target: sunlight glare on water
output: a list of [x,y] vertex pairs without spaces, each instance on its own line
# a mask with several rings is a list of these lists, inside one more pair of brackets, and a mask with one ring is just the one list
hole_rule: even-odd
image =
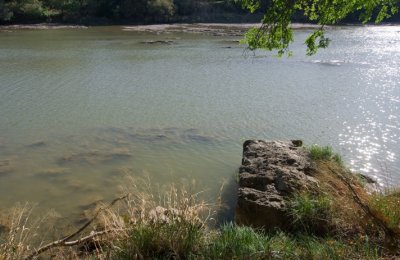
[[[361,66],[356,70],[363,76],[358,84],[362,84],[363,90],[353,101],[357,106],[358,113],[354,118],[353,123],[344,123],[343,133],[340,134],[342,146],[347,146],[349,151],[352,155],[349,162],[353,169],[362,171],[375,177],[383,184],[387,185],[394,181],[398,182],[399,178],[395,171],[399,168],[396,166],[391,170],[392,165],[398,164],[398,150],[397,146],[399,141],[400,123],[398,119],[399,111],[399,102],[400,92],[399,88],[400,80],[400,71],[399,67],[400,55],[400,34],[398,30],[392,27],[373,27],[361,30],[356,36],[360,38],[359,48],[365,56],[363,58],[368,62],[368,66]],[[354,55],[359,55],[361,51],[355,51]],[[360,122],[354,125],[354,121]]]

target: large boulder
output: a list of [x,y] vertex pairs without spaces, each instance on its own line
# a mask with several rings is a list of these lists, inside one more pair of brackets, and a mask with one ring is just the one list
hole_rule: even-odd
[[308,174],[311,169],[311,163],[308,152],[302,146],[302,142],[298,140],[294,141],[281,141],[247,140],[243,146],[243,154],[242,165],[239,170],[239,180],[238,199],[236,209],[235,219],[238,224],[246,225],[269,230],[276,228],[287,229],[290,227],[290,217],[287,213],[287,200],[294,194],[304,189],[314,188],[318,185],[317,180]]

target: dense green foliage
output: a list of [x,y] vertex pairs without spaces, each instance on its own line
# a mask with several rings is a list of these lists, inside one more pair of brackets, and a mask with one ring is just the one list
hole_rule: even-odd
[[176,21],[183,17],[196,14],[205,16],[212,12],[229,12],[244,13],[244,11],[231,0],[214,1],[210,0],[195,1],[193,0],[0,0],[0,22],[47,22],[51,21],[72,22],[122,22],[126,21],[139,23]]
[[[0,0],[0,23],[49,22],[98,23],[128,22],[139,23],[193,21],[216,21],[215,17],[219,17],[219,21],[238,22],[243,21],[240,17],[246,16],[247,10],[258,15],[254,15],[244,21],[256,21],[263,15],[262,21],[264,25],[261,31],[256,29],[249,31],[245,39],[251,49],[262,48],[270,50],[278,49],[280,55],[289,51],[288,46],[293,40],[293,34],[290,25],[292,21],[311,22],[322,25],[338,23],[349,16],[352,22],[359,17],[363,23],[373,20],[379,22],[388,18],[397,12],[399,0],[357,0],[349,1],[345,0],[331,1],[303,0],[299,1],[285,0],[191,0]],[[312,33],[306,42],[309,50],[308,54],[314,54],[319,47],[326,47],[329,41],[324,36],[322,28]]]
[[398,11],[400,3],[399,0],[339,0],[331,1],[309,0],[270,0],[266,1],[258,0],[238,0],[244,8],[247,8],[250,12],[254,12],[260,9],[265,13],[262,19],[263,27],[248,31],[244,40],[252,50],[256,49],[277,50],[280,56],[286,53],[291,56],[289,48],[290,43],[293,42],[293,32],[290,24],[300,16],[304,17],[305,21],[310,21],[321,26],[312,32],[306,40],[307,50],[307,55],[312,55],[316,53],[319,48],[324,48],[328,46],[329,40],[324,33],[324,26],[336,24],[350,16],[356,17],[360,22],[365,23],[372,21],[378,23],[395,15]]

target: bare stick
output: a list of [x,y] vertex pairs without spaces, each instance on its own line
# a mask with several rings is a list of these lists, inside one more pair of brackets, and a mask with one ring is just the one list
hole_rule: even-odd
[[95,232],[87,236],[86,236],[74,241],[69,241],[62,244],[61,246],[72,246],[77,245],[92,239],[109,233],[112,233],[120,231],[124,231],[126,229],[112,229],[110,230],[106,230]]
[[126,194],[126,195],[115,199],[107,206],[103,208],[103,207],[99,209],[93,217],[80,228],[75,232],[59,240],[55,241],[52,242],[46,245],[41,247],[37,250],[29,255],[25,258],[26,260],[31,259],[32,259],[42,253],[52,248],[62,246],[71,246],[82,243],[95,237],[96,237],[115,231],[119,231],[117,230],[105,230],[97,232],[94,233],[90,235],[74,241],[67,241],[70,239],[81,233],[83,231],[97,218],[100,213],[101,212],[111,207],[117,202],[123,200],[127,198],[129,194]]
[[390,238],[396,237],[397,233],[386,225],[382,220],[375,216],[375,215],[367,204],[363,203],[361,199],[358,195],[356,191],[351,184],[348,178],[339,173],[336,173],[332,168],[328,167],[330,171],[338,176],[341,180],[348,188],[351,192],[353,196],[354,201],[357,203],[364,212],[366,214],[372,218],[372,219],[375,223],[376,224],[381,227],[387,237],[392,237]]

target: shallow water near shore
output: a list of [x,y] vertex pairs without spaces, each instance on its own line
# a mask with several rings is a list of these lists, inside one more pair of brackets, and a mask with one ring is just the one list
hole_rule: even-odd
[[220,33],[200,33],[132,31],[124,27],[100,27],[83,29],[33,30],[7,30],[0,33],[0,209],[5,209],[20,201],[38,202],[43,208],[53,208],[63,216],[75,218],[87,205],[100,200],[109,200],[117,196],[125,175],[150,176],[152,182],[163,183],[195,180],[197,189],[206,191],[202,195],[211,200],[215,198],[224,179],[232,183],[241,161],[242,144],[245,139],[303,139],[306,144],[330,144],[343,156],[346,163],[353,169],[374,177],[383,185],[400,183],[399,143],[400,139],[400,26],[380,27],[351,27],[330,29],[328,34],[333,40],[329,48],[312,57],[306,57],[303,42],[309,30],[296,30],[296,41],[293,46],[295,57],[278,59],[264,52],[248,53],[237,42],[241,37]]

